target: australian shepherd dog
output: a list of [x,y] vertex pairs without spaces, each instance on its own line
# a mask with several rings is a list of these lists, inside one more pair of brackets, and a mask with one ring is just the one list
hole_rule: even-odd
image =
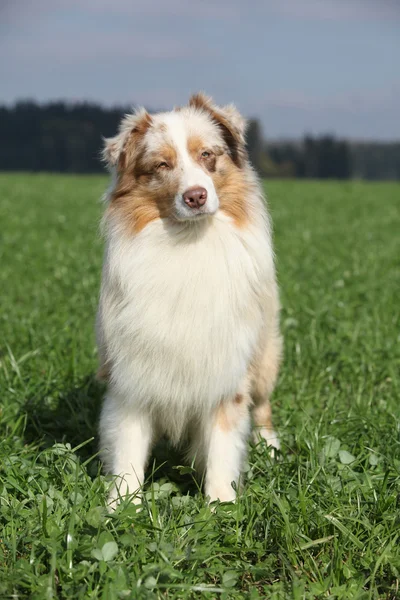
[[97,325],[97,335],[100,363],[99,376],[107,381],[107,390],[100,421],[100,446],[105,469],[116,476],[110,499],[112,507],[128,494],[139,499],[149,453],[158,439],[165,435],[175,446],[184,446],[190,460],[204,475],[205,493],[209,501],[233,501],[237,490],[252,424],[257,438],[276,448],[280,446],[271,421],[270,396],[277,378],[282,345],[279,329],[279,302],[271,237],[271,228],[261,185],[247,158],[245,139],[245,122],[234,106],[219,107],[203,94],[195,94],[185,107],[150,115],[143,108],[123,117],[117,136],[105,140],[104,158],[112,175],[103,222],[106,244]]

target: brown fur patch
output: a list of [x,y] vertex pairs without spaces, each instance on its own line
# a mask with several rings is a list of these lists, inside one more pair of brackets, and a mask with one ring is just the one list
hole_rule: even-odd
[[106,364],[108,363],[100,365],[100,366],[96,373],[96,378],[97,380],[102,382],[106,382],[109,380],[110,376],[110,368],[108,364]]
[[134,128],[132,132],[143,136],[152,124],[153,122],[152,118],[150,114],[146,112],[147,113],[144,113],[142,117],[137,123]]
[[276,330],[273,336],[271,331],[267,343],[263,340],[254,359],[250,369],[249,376],[251,384],[251,394],[254,401],[254,406],[252,411],[255,428],[265,428],[270,431],[273,431],[272,412],[269,399],[275,386],[278,375],[282,352],[282,339],[279,334],[278,329],[278,325],[276,322]]
[[199,136],[193,136],[193,135],[188,138],[187,146],[189,152],[193,158],[197,160],[199,157],[202,150],[206,148],[206,145],[204,140]]
[[245,418],[248,412],[251,402],[251,398],[247,395],[237,394],[233,400],[223,402],[217,410],[216,419],[218,426],[224,431],[231,431],[237,427],[241,420]]
[[189,100],[189,106],[198,109],[203,110],[208,110],[212,105],[212,100],[202,92],[198,92],[198,93],[192,95]]
[[246,201],[249,190],[242,170],[238,169],[226,155],[222,155],[218,160],[216,171],[211,174],[220,203],[220,210],[230,216],[238,227],[243,227],[247,224],[249,217],[249,213]]
[[[217,156],[222,154],[222,150],[217,147],[210,148],[202,138],[198,136],[192,136],[188,138],[188,143],[187,145],[189,153],[194,160],[207,172],[211,173],[215,172],[216,166]],[[203,157],[202,154],[205,151],[209,152],[209,157]]]
[[[149,154],[144,151],[137,156],[134,167],[135,176],[138,178],[154,174],[161,163],[167,163],[169,169],[171,170],[176,167],[177,159],[177,154],[175,149],[172,145],[165,143],[157,149],[157,152]],[[160,168],[166,168],[165,166]]]
[[211,99],[202,93],[192,95],[189,101],[189,106],[207,113],[217,125],[228,148],[231,159],[237,167],[242,168],[245,164],[247,159],[247,155],[244,138],[242,133],[231,120],[228,111],[214,105]]
[[272,413],[270,403],[271,402],[267,401],[262,404],[254,407],[253,410],[253,417],[255,426],[259,428],[264,427],[269,430],[273,430],[272,417]]
[[[265,403],[272,393],[275,386],[282,357],[283,347],[283,342],[278,330],[278,321],[275,322],[274,329],[270,333],[269,338],[260,340],[259,346],[252,362],[249,374],[252,385],[251,393],[256,405]],[[277,304],[272,309],[277,311]]]
[[[142,128],[140,134],[135,131],[130,138],[126,156],[123,166],[121,166],[116,187],[112,195],[108,211],[109,215],[117,214],[119,218],[124,224],[125,230],[130,234],[137,234],[145,228],[151,222],[160,218],[168,218],[171,214],[173,200],[178,188],[178,183],[173,173],[177,160],[177,154],[175,148],[167,143],[159,147],[156,152],[149,153],[146,149],[144,135],[148,128]],[[164,162],[168,166],[161,166]]]
[[108,211],[111,216],[116,213],[124,224],[125,230],[130,234],[137,234],[145,228],[151,222],[160,218],[166,218],[170,216],[172,207],[173,199],[177,191],[177,183],[172,175],[166,173],[164,182],[158,181],[148,181],[150,177],[143,174],[136,179],[132,176],[126,175],[119,184],[114,193]]
[[151,116],[146,111],[137,122],[134,128],[133,128],[124,148],[121,153],[118,162],[118,169],[122,171],[131,163],[135,156],[138,145],[152,124],[153,121]]

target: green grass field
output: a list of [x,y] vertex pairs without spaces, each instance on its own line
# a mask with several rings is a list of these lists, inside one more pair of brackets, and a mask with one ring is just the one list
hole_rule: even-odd
[[97,458],[97,420],[103,391],[94,380],[96,357],[93,327],[102,257],[102,242],[97,231],[101,207],[98,200],[107,183],[104,177],[0,175],[0,393],[0,598],[43,600],[53,598],[271,598],[400,599],[400,316],[400,184],[269,182],[267,187],[274,224],[278,272],[281,289],[285,359],[273,400],[275,423],[281,435],[282,451],[275,462],[263,444],[251,448],[245,490],[236,505],[221,504],[211,513],[189,469],[166,447],[159,448],[150,466],[144,511],[136,513],[134,505],[124,505],[110,517],[105,510],[107,485]]

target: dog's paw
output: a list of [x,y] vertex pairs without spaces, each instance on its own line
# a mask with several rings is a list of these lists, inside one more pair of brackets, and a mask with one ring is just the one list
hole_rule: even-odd
[[217,501],[222,502],[235,502],[236,498],[236,493],[231,485],[217,485],[208,485],[205,491],[209,504]]
[[114,484],[108,496],[107,509],[109,513],[113,513],[121,503],[128,499],[132,503],[138,506],[142,504],[142,494],[141,490],[138,490],[133,493],[131,493],[126,482],[123,479],[120,483]]
[[267,445],[272,448],[271,454],[274,458],[276,455],[276,450],[280,450],[280,442],[278,437],[274,430],[265,428],[266,427],[262,427],[255,430],[253,435],[254,443],[258,443],[263,440]]

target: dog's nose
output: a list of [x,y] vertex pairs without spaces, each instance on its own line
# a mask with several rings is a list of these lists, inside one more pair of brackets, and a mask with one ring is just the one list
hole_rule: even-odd
[[207,190],[202,187],[192,187],[185,191],[183,195],[183,200],[190,208],[197,209],[204,205],[207,199]]

